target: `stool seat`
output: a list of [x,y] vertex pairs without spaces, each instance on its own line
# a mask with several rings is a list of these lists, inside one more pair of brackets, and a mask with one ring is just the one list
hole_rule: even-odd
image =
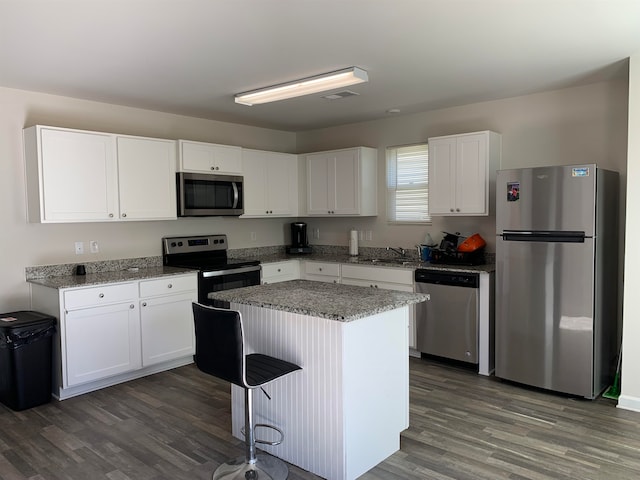
[[[260,353],[245,354],[243,325],[240,312],[193,303],[196,343],[195,363],[198,368],[205,373],[230,382],[243,388],[245,393],[245,457],[230,461],[219,466],[213,474],[213,480],[285,480],[288,475],[288,468],[282,460],[267,454],[256,454],[255,424],[253,418],[253,402],[252,391],[284,376],[301,369],[301,367],[293,363]],[[263,441],[258,442],[276,445],[284,438],[283,432],[278,428],[260,424],[259,426],[273,428],[282,435],[280,441],[271,443]]]
[[246,355],[246,383],[252,388],[257,388],[282,376],[300,369],[298,365],[266,355],[257,353]]

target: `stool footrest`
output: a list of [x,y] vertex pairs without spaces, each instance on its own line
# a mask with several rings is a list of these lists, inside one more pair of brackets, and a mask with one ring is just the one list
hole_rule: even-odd
[[[282,430],[274,426],[266,424],[254,424],[254,433],[258,426],[259,427],[266,428],[274,430],[279,433],[280,439],[275,441],[271,441],[258,439],[255,439],[255,443],[265,444],[271,446],[275,446],[279,445],[283,442],[284,438],[284,434]],[[241,434],[246,437],[246,435],[244,426],[241,430]]]

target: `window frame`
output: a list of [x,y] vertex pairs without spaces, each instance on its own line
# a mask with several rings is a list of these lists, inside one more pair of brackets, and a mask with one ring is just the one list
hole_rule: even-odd
[[[386,211],[387,223],[394,225],[432,225],[432,218],[429,214],[428,206],[429,204],[429,175],[428,142],[420,142],[418,143],[386,147],[385,154],[386,182]],[[398,176],[397,172],[398,158],[398,151],[402,149],[416,148],[417,146],[426,150],[426,177],[423,182],[425,185],[419,188],[411,187],[404,187],[398,188]],[[423,196],[423,201],[426,202],[426,218],[402,220],[397,218],[397,192],[402,190],[409,191],[423,190],[424,192],[416,194]]]

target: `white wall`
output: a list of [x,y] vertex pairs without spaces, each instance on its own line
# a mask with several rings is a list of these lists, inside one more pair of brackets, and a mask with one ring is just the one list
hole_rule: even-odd
[[[26,222],[25,184],[22,145],[22,127],[38,124],[173,139],[182,138],[284,152],[295,152],[295,134],[291,133],[225,123],[18,90],[0,88],[0,204],[0,278],[0,313],[29,308],[29,290],[25,278],[25,266],[66,263],[82,263],[99,260],[161,255],[161,237],[167,235],[210,233],[227,233],[231,248],[285,244],[288,240],[287,219],[194,218],[155,222],[65,224],[35,224]],[[73,248],[74,241],[98,240],[100,248],[99,254],[75,255]],[[256,242],[249,241],[251,231],[257,232]]]
[[400,226],[388,224],[385,215],[385,148],[390,146],[424,142],[430,137],[483,130],[492,130],[502,134],[502,168],[596,162],[599,166],[621,172],[621,208],[624,208],[624,188],[626,182],[627,104],[627,83],[625,79],[495,101],[474,104],[411,115],[299,133],[297,139],[299,153],[361,145],[379,148],[379,216],[375,218],[353,219],[308,219],[309,228],[320,228],[320,240],[310,240],[322,244],[348,244],[348,232],[351,228],[374,231],[373,241],[360,243],[364,246],[399,246],[410,248],[421,242],[427,230],[436,241],[442,237],[442,231],[478,232],[488,241],[488,251],[495,251],[495,217],[434,218],[432,226]]
[[640,279],[636,274],[635,270],[640,264],[640,250],[634,247],[640,233],[640,192],[632,186],[640,180],[640,51],[630,59],[629,83],[628,150],[628,182],[626,229],[627,244],[631,246],[625,253],[625,272],[623,314],[623,333],[622,386],[621,394],[618,405],[623,408],[640,411],[640,348],[638,348],[638,339],[640,339],[640,302],[636,299],[640,288]]

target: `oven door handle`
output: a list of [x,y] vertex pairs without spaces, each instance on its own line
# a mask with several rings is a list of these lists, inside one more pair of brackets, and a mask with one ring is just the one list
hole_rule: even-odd
[[231,208],[235,209],[238,208],[239,198],[239,191],[236,182],[232,182],[232,184],[234,195],[233,207]]
[[202,272],[202,277],[206,278],[232,274],[248,273],[253,272],[260,271],[262,266],[258,265],[256,266],[244,267],[240,268],[224,270],[210,271],[206,272]]

